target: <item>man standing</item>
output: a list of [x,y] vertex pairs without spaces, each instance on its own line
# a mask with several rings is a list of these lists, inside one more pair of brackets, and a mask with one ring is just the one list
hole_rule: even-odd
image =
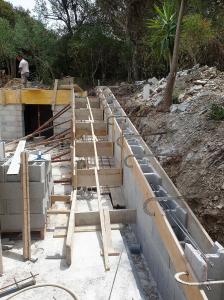
[[16,57],[18,58],[16,59],[20,62],[19,65],[19,71],[21,75],[21,79],[22,83],[24,86],[25,87],[27,86],[27,82],[29,75],[29,65],[27,61],[20,55]]

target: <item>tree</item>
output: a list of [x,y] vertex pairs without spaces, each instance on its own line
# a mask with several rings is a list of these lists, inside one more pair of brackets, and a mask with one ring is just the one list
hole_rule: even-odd
[[209,43],[215,36],[214,30],[212,29],[212,25],[211,20],[206,19],[202,15],[198,14],[192,14],[194,15],[189,15],[184,17],[183,20],[183,27],[181,35],[181,42],[180,46],[181,50],[185,55],[187,54],[191,59],[194,64],[198,64],[198,60],[197,60],[200,55],[202,48],[203,47],[209,44]]
[[147,22],[147,26],[150,30],[150,44],[152,48],[157,55],[157,52],[160,59],[162,57],[169,62],[170,69],[171,67],[173,51],[174,43],[176,28],[176,13],[174,3],[166,0],[161,8],[156,5],[155,8],[156,17],[152,19]]
[[61,22],[60,24],[64,24],[67,31],[70,35],[73,35],[75,31],[81,27],[92,15],[95,10],[95,6],[93,1],[87,0],[47,0],[49,1],[43,0],[36,0],[36,11],[41,19],[48,19]]
[[106,0],[97,0],[96,4],[101,8],[103,13],[106,14],[107,18],[112,26],[113,30],[115,27],[115,32],[123,33],[124,37],[125,38],[130,41],[132,48],[132,60],[131,62],[133,79],[138,81],[139,77],[139,57],[141,56],[140,51],[140,46],[142,39],[144,35],[145,27],[145,18],[148,12],[151,8],[155,0],[122,0],[124,1],[116,0],[112,1]]
[[178,55],[180,42],[181,26],[184,10],[185,0],[181,0],[181,2],[178,19],[176,31],[174,46],[172,61],[170,72],[167,80],[167,84],[165,89],[163,103],[161,107],[161,111],[169,111],[171,104],[172,106],[173,98],[172,100],[174,86],[175,82],[178,64]]

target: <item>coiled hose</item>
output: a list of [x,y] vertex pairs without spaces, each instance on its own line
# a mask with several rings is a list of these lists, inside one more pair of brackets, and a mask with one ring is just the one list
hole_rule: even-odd
[[71,295],[71,296],[74,300],[78,300],[77,296],[70,290],[67,288],[63,286],[56,284],[38,284],[30,287],[28,287],[17,292],[7,298],[6,300],[12,299],[13,298],[20,294],[32,289],[44,287],[55,287],[61,289],[65,291],[69,294]]

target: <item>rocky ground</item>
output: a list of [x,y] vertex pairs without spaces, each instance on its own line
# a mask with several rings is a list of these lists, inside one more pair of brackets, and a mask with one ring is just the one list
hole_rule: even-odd
[[178,104],[173,104],[169,113],[165,113],[157,112],[156,107],[161,103],[164,90],[166,83],[166,79],[158,80],[155,78],[150,79],[146,82],[142,82],[132,85],[124,83],[118,86],[112,88],[112,90],[131,119],[147,143],[158,158],[165,169],[182,194],[213,239],[218,241],[224,245],[224,121],[214,119],[211,115],[213,111],[212,105],[216,104],[220,107],[224,107],[224,74],[214,68],[196,66],[192,69],[178,72],[174,96],[174,101]]

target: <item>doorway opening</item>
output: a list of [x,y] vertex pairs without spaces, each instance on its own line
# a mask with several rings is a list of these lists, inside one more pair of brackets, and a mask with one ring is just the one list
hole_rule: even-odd
[[[30,105],[25,105],[24,110],[24,115],[25,135],[26,135],[30,134],[38,128],[52,117],[53,117],[53,113],[52,110],[51,105],[32,105],[28,104]],[[53,135],[53,128],[50,129],[39,134],[42,136],[49,137]],[[52,126],[53,122],[48,125],[48,126]]]

